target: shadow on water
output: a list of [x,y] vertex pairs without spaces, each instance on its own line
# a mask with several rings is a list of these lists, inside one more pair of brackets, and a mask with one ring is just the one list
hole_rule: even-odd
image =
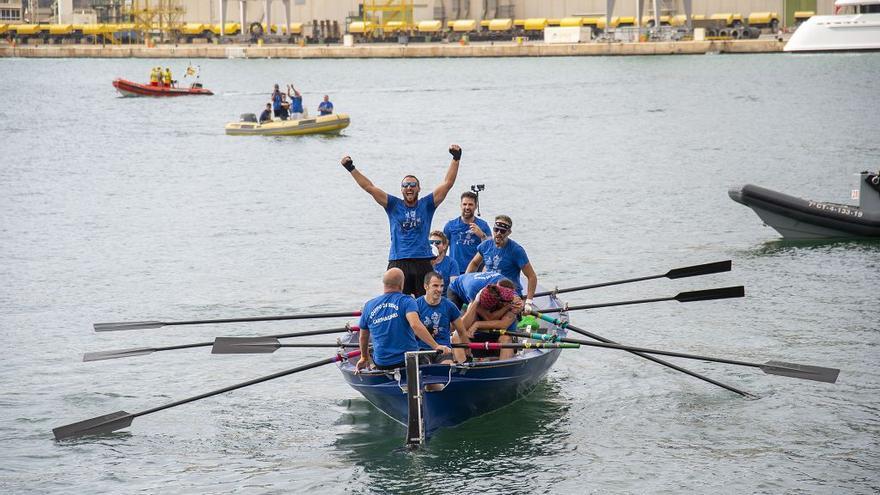
[[782,239],[765,242],[748,251],[750,254],[758,256],[769,255],[788,254],[797,251],[805,250],[810,251],[825,251],[829,252],[842,249],[847,250],[862,251],[866,253],[880,252],[880,239],[869,239],[826,239],[804,240],[788,240]]
[[[563,426],[569,422],[569,403],[562,395],[558,384],[545,379],[530,395],[498,411],[476,418],[454,428],[441,430],[422,449],[410,450],[403,447],[405,428],[380,412],[364,399],[347,400],[338,424],[349,426],[335,441],[335,448],[344,459],[363,468],[364,481],[373,491],[400,493],[448,493],[462,489],[468,492],[504,487],[505,493],[528,493],[534,488],[532,477],[523,477],[522,472],[534,473],[535,463],[541,459],[572,450],[568,442],[569,430]],[[557,473],[546,473],[548,479],[556,477]],[[564,473],[559,472],[559,479],[564,479]]]

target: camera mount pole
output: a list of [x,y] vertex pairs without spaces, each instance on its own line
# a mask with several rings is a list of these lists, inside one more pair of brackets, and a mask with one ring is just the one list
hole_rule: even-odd
[[478,217],[481,217],[480,211],[479,192],[485,189],[485,184],[472,184],[470,188],[472,192],[476,195],[476,212]]

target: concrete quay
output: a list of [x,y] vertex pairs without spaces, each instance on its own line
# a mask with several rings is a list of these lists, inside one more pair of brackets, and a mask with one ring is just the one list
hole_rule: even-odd
[[511,42],[477,42],[465,45],[449,43],[373,44],[359,44],[349,47],[341,45],[236,45],[226,44],[158,45],[150,47],[143,45],[27,45],[0,44],[0,57],[49,58],[206,58],[214,59],[245,58],[333,59],[338,58],[434,58],[598,56],[690,55],[712,53],[762,53],[781,52],[784,44],[773,38],[752,40],[724,40],[632,43],[610,42],[595,42],[564,44],[547,44],[536,42],[517,43]]

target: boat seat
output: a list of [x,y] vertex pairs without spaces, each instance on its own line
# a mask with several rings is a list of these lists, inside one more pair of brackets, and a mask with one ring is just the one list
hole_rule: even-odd
[[256,123],[257,122],[257,118],[255,114],[253,113],[246,113],[240,115],[240,121],[243,122],[252,122]]

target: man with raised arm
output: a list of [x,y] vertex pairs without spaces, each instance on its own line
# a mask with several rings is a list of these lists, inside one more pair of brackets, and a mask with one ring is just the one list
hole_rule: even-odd
[[401,193],[402,199],[389,194],[376,186],[356,168],[350,156],[345,156],[341,161],[343,167],[350,172],[357,184],[370,195],[385,211],[389,220],[391,244],[390,248],[388,268],[401,268],[405,277],[403,292],[418,297],[425,294],[423,283],[424,276],[433,269],[431,261],[434,256],[430,247],[429,238],[433,216],[436,209],[443,201],[454,184],[457,176],[462,149],[453,143],[449,148],[452,159],[444,179],[432,192],[423,198],[419,199],[420,185],[419,181],[414,175],[405,175],[401,183]]
[[[358,371],[369,366],[371,362],[379,369],[392,369],[404,367],[405,352],[419,350],[418,339],[443,355],[451,355],[451,348],[438,344],[422,323],[416,301],[409,295],[401,293],[405,274],[398,268],[390,268],[383,276],[383,294],[367,302],[362,311],[360,322],[359,344],[361,355],[356,365]],[[369,346],[372,339],[372,360],[370,357]]]

